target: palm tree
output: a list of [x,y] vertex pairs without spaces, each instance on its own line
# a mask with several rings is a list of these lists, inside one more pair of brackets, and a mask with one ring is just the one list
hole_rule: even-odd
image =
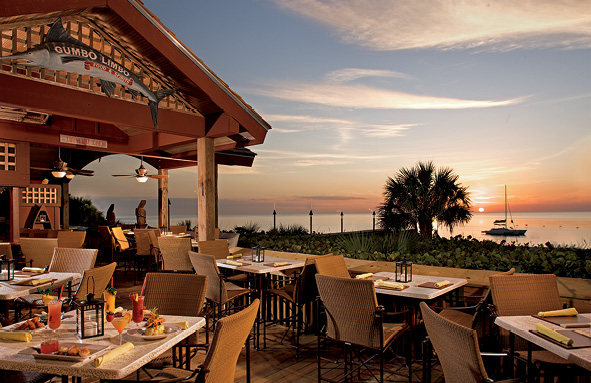
[[457,182],[459,177],[449,168],[436,169],[433,163],[430,161],[426,163],[418,162],[413,168],[401,168],[394,178],[388,177],[385,187],[384,194],[385,200],[379,208],[379,217],[381,228],[388,230],[417,229],[422,237],[431,237],[433,233],[433,219],[447,227],[452,231],[455,226],[469,222],[472,216],[470,210],[471,202],[467,188]]

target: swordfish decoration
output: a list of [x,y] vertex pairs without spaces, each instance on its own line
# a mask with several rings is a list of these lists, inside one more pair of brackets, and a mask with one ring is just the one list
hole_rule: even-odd
[[69,35],[63,27],[60,17],[53,24],[47,34],[43,43],[21,53],[0,58],[4,59],[23,59],[27,61],[21,65],[32,66],[90,76],[98,78],[103,92],[110,97],[115,89],[116,84],[124,85],[135,100],[140,93],[149,99],[148,104],[150,108],[154,127],[158,130],[158,103],[164,98],[175,93],[174,89],[162,89],[155,92],[150,91],[141,80],[143,75],[133,73],[123,66],[96,50]]

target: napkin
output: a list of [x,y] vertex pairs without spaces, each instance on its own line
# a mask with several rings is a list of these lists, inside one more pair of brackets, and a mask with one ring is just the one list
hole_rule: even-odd
[[434,287],[438,288],[449,285],[450,283],[450,281],[446,280],[443,281],[434,283]]
[[567,309],[557,310],[551,311],[539,312],[538,315],[539,317],[543,317],[564,316],[574,316],[578,315],[576,308],[569,308]]
[[110,351],[99,357],[95,358],[94,363],[94,367],[99,367],[108,362],[115,359],[120,356],[132,350],[135,346],[131,343],[128,342]]
[[28,285],[29,284],[34,286],[50,282],[54,279],[50,278],[40,278],[38,279],[32,279],[28,281]]
[[230,255],[225,258],[229,259],[235,259],[242,258],[242,254],[236,254],[234,255]]
[[230,259],[226,261],[226,264],[238,266],[243,266],[243,263],[239,262],[238,262]]
[[364,279],[372,276],[374,274],[372,273],[366,273],[358,275],[354,278],[359,279]]
[[536,323],[536,330],[540,333],[556,341],[565,345],[569,346],[573,344],[573,339],[567,337],[547,327],[540,323]]
[[7,340],[12,340],[25,342],[29,342],[33,339],[31,333],[27,332],[9,332],[1,331],[0,334],[0,339]]
[[188,321],[180,321],[178,322],[172,322],[172,324],[176,324],[180,326],[184,330],[188,329],[189,326]]
[[399,283],[380,280],[380,281],[377,282],[378,287],[383,287],[392,288],[398,290],[402,290],[404,289],[404,285]]
[[41,273],[42,273],[46,270],[43,268],[39,268],[27,267],[23,267],[21,271],[24,272]]
[[289,262],[274,262],[273,265],[274,267],[283,266],[289,265]]

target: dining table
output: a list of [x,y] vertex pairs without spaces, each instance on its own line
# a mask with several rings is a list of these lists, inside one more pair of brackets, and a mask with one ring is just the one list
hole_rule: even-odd
[[[104,336],[79,339],[76,333],[76,321],[74,312],[66,312],[63,317],[61,325],[56,331],[60,345],[70,345],[74,344],[80,347],[87,347],[91,352],[88,357],[73,357],[67,358],[52,354],[44,355],[37,352],[34,348],[40,347],[41,342],[54,336],[52,330],[48,328],[42,328],[30,331],[33,339],[29,342],[0,340],[0,369],[27,371],[31,371],[62,376],[62,381],[69,377],[101,379],[121,379],[133,373],[156,357],[174,346],[197,331],[205,325],[205,318],[198,317],[163,315],[167,323],[183,323],[187,328],[175,325],[173,332],[160,336],[146,336],[137,331],[142,324],[128,323],[122,334],[122,344],[131,343],[134,348],[97,367],[95,360],[118,348],[120,344],[119,332],[109,323],[105,321]],[[13,325],[0,331],[12,331]]]
[[[542,319],[530,315],[528,316],[500,316],[495,318],[495,324],[504,329],[509,331],[514,336],[518,336],[528,341],[528,355],[527,372],[528,380],[532,380],[531,355],[532,349],[531,345],[534,344],[586,369],[591,371],[591,327],[571,328],[567,329]],[[581,340],[583,345],[579,348],[576,343],[570,347],[561,345],[537,334],[535,330],[537,323],[541,323],[545,326],[551,329],[560,331],[567,330],[579,331],[588,336],[582,335],[577,332],[573,335],[576,337],[582,336]],[[583,313],[577,315],[582,317],[591,319],[591,313]],[[586,338],[589,342],[584,342]],[[510,348],[513,349],[513,344]]]
[[[15,272],[14,279],[9,281],[4,281],[0,282],[0,312],[8,319],[8,302],[27,295],[37,293],[38,291],[47,289],[51,287],[56,288],[67,284],[71,287],[71,283],[76,280],[81,279],[82,275],[78,273],[50,272],[39,273],[31,272],[24,272],[21,270]],[[27,284],[29,281],[45,279],[52,279],[46,283],[32,284]],[[15,314],[15,321],[18,319]],[[68,288],[68,293],[72,289]],[[51,284],[53,281],[53,287]]]
[[[261,303],[261,307],[255,321],[255,328],[254,345],[257,350],[260,349],[260,326],[265,324],[267,316],[267,304],[266,300],[267,278],[270,274],[280,274],[286,270],[303,268],[306,260],[286,259],[276,257],[266,256],[262,262],[253,262],[251,255],[230,259],[242,263],[240,266],[234,264],[228,263],[228,259],[217,259],[216,262],[219,268],[229,269],[254,275],[255,279],[255,291],[259,296]],[[263,335],[263,348],[266,348],[266,340]]]

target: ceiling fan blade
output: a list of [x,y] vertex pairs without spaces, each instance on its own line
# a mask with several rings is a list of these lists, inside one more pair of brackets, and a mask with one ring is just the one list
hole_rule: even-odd
[[156,179],[163,178],[167,178],[170,176],[166,175],[147,175],[147,177]]
[[134,175],[111,175],[114,177],[137,177]]
[[32,170],[36,170],[47,171],[51,171],[55,169],[48,168],[32,167],[29,168]]
[[94,171],[90,170],[79,170],[71,168],[68,168],[68,171],[72,172],[73,174],[80,175],[93,175],[94,173]]

